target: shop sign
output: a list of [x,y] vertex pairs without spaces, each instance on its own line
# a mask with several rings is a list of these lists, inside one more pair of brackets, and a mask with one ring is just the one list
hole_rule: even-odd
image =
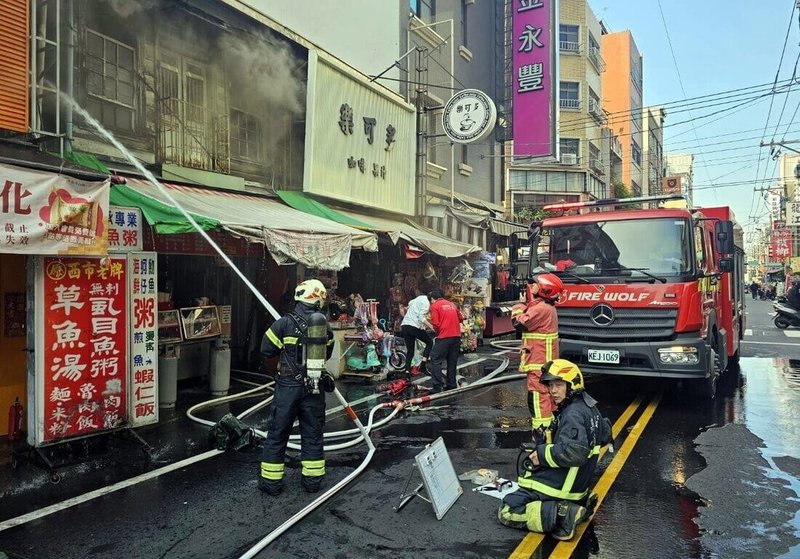
[[36,443],[41,444],[118,428],[127,424],[127,385],[128,359],[127,336],[127,264],[125,258],[72,258],[42,257],[37,275],[37,324],[36,411]]
[[131,311],[130,316],[130,393],[128,413],[131,427],[136,427],[156,423],[158,419],[158,326],[156,318],[157,314],[157,255],[153,251],[128,254],[129,286]]
[[102,255],[107,254],[107,216],[109,204],[109,180],[93,182],[80,180],[53,173],[31,170],[0,163],[0,251],[6,253],[39,254]]
[[415,114],[413,106],[378,86],[369,84],[348,73],[348,69],[312,50],[309,54],[309,88],[306,127],[306,147],[303,191],[336,200],[410,215],[414,214],[415,196]]
[[782,227],[772,229],[772,254],[774,258],[779,259],[788,258],[792,256],[792,236],[791,229],[787,227]]
[[513,137],[515,157],[548,157],[556,155],[556,124],[555,105],[557,97],[556,88],[558,81],[555,76],[556,64],[555,40],[557,0],[512,0],[512,18],[513,40],[512,46],[513,88]]
[[475,89],[466,89],[455,94],[445,106],[442,116],[442,123],[443,129],[448,138],[457,143],[467,144],[484,139],[493,131],[497,117],[496,108],[491,98],[483,92]]
[[142,218],[141,209],[133,207],[110,206],[108,220],[108,247],[109,252],[128,252],[141,251],[143,247],[142,236]]

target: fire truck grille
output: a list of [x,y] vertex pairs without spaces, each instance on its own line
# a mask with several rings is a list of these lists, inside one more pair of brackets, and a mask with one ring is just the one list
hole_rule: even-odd
[[662,340],[671,338],[674,334],[678,311],[674,309],[635,309],[613,308],[614,320],[607,326],[600,326],[593,322],[590,315],[592,308],[558,308],[559,330],[559,336],[563,338],[590,341],[605,342],[643,340]]

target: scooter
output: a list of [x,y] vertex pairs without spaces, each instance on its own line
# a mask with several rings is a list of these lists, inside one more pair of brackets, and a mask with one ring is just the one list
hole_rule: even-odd
[[780,329],[785,329],[791,326],[800,327],[800,310],[794,308],[782,302],[775,302],[773,307],[777,314],[774,320],[775,326]]

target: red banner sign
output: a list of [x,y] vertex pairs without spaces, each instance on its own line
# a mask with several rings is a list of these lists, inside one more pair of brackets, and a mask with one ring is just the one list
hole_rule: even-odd
[[774,228],[772,231],[772,247],[773,257],[777,259],[782,259],[792,257],[792,236],[791,229],[786,227]]
[[42,299],[44,320],[42,362],[43,366],[42,385],[37,404],[38,418],[44,424],[38,427],[39,442],[49,442],[116,428],[127,422],[127,378],[128,361],[127,338],[127,272],[126,257],[105,259],[44,257]]

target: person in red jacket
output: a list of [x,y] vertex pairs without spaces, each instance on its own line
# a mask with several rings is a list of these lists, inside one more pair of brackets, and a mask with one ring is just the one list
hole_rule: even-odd
[[437,288],[429,292],[431,322],[436,333],[436,338],[430,356],[429,370],[433,380],[433,392],[441,392],[443,387],[442,370],[443,361],[446,360],[447,371],[446,382],[444,388],[448,390],[457,388],[456,379],[456,372],[460,346],[462,314],[456,305],[445,298],[441,289]]
[[555,407],[546,387],[540,380],[542,365],[559,357],[558,334],[558,317],[554,305],[564,288],[561,280],[555,274],[540,274],[534,283],[528,287],[526,304],[515,305],[512,309],[512,322],[516,328],[522,331],[521,353],[519,371],[527,374],[528,405],[532,418],[533,437],[538,440],[552,421],[553,413]]

